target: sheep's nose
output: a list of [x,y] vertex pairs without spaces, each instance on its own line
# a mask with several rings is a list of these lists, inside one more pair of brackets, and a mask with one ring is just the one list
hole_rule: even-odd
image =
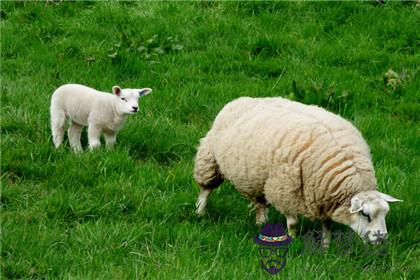
[[138,107],[134,106],[132,106],[132,108],[134,111],[138,111]]
[[378,232],[374,234],[375,239],[371,241],[376,244],[379,244],[385,241],[388,237],[388,233],[386,232],[382,232],[378,231]]

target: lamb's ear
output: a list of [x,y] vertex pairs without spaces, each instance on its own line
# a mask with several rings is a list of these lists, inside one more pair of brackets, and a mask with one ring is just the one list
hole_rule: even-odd
[[120,96],[122,90],[121,90],[120,86],[116,86],[118,85],[112,87],[112,91],[115,95]]
[[387,194],[379,192],[377,192],[380,197],[384,200],[388,202],[402,202],[402,200],[398,199],[395,198]]
[[349,210],[351,214],[358,212],[362,210],[363,208],[362,204],[363,204],[361,200],[357,198],[353,198],[351,201],[351,205]]
[[150,94],[152,91],[152,89],[148,88],[142,88],[144,89],[140,89],[139,92],[138,91],[140,97]]

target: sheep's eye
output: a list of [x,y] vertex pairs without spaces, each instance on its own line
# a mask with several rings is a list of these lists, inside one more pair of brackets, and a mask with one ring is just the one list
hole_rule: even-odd
[[367,214],[362,211],[361,214],[368,219],[368,222],[372,222],[371,221],[370,215]]
[[122,98],[120,99],[124,101],[127,102],[127,99],[125,98]]

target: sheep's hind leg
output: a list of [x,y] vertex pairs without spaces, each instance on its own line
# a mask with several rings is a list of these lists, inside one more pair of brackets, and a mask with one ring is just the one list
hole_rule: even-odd
[[199,216],[203,216],[205,212],[205,208],[207,204],[208,198],[212,191],[216,188],[223,182],[223,177],[219,174],[215,174],[215,177],[211,178],[213,179],[208,181],[207,182],[206,184],[197,182],[198,183],[200,188],[200,192],[196,203],[196,214]]
[[212,190],[207,188],[201,187],[200,193],[197,200],[196,205],[196,214],[199,216],[203,216],[205,212],[205,208],[207,204],[208,198]]
[[66,117],[64,111],[61,111],[54,108],[52,108],[51,111],[51,127],[53,142],[55,147],[57,148],[62,144],[64,136],[64,128],[66,120]]
[[223,176],[219,173],[219,169],[216,161],[213,155],[202,139],[201,145],[198,150],[195,161],[194,174],[194,178],[200,188],[200,193],[197,200],[196,205],[196,214],[200,216],[204,215],[207,202],[209,196],[212,191],[220,185],[223,181]]
[[68,134],[70,145],[70,146],[74,151],[75,152],[81,152],[82,150],[81,141],[80,143],[81,138],[81,134],[83,127],[83,126],[77,123],[73,122],[72,122],[68,130]]

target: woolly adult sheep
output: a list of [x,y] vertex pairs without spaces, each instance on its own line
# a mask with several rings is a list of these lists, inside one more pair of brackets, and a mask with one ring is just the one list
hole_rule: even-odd
[[100,146],[100,135],[103,131],[108,148],[111,147],[116,143],[116,135],[118,131],[122,126],[126,116],[138,112],[139,107],[138,98],[151,93],[152,89],[148,88],[136,89],[122,89],[118,86],[114,86],[112,89],[113,94],[98,91],[92,88],[76,84],[67,84],[58,88],[53,94],[51,100],[50,112],[51,116],[51,126],[54,144],[57,149],[62,144],[66,119],[70,119],[70,126],[68,130],[68,134],[70,145],[76,153],[82,150],[80,139],[81,133],[83,126],[88,126],[88,139],[90,150]]
[[194,177],[201,189],[197,202],[197,215],[203,215],[209,194],[227,178],[241,194],[251,200],[255,207],[257,224],[265,223],[267,219],[267,208],[269,203],[286,216],[289,234],[296,235],[297,215],[302,215],[310,219],[321,220],[324,246],[328,246],[330,238],[330,220],[350,226],[362,238],[374,243],[385,238],[387,234],[385,217],[389,209],[388,202],[401,201],[386,194],[376,191],[376,181],[369,149],[362,136],[356,128],[344,119],[319,107],[306,105],[281,98],[254,98],[242,97],[227,104],[217,116],[212,127],[205,137],[201,139],[195,160]]

